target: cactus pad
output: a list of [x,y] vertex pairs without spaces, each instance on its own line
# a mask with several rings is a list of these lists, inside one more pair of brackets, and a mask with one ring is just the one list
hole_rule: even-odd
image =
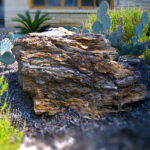
[[12,41],[15,39],[15,36],[13,32],[9,32],[8,35],[8,39]]
[[140,38],[143,32],[143,25],[142,24],[138,24],[135,29],[135,31],[137,38]]
[[109,39],[111,42],[112,46],[115,46],[116,47],[118,43],[117,34],[114,32],[113,32],[109,35]]
[[102,20],[103,17],[107,12],[109,8],[109,6],[108,2],[104,1],[103,0],[100,4],[100,6],[97,12],[97,18],[98,16],[99,20]]
[[11,52],[8,51],[6,52],[0,57],[0,61],[5,64],[10,65],[8,64],[13,64],[15,61],[15,59]]
[[2,56],[5,52],[10,51],[11,51],[11,50],[13,47],[13,45],[11,41],[7,38],[6,38],[2,40],[0,44],[0,53]]
[[117,38],[118,40],[122,38],[123,34],[122,27],[120,24],[117,29]]
[[103,25],[98,21],[94,22],[94,24],[92,25],[92,29],[93,33],[99,34],[102,29],[103,31]]
[[149,15],[148,17],[148,12],[144,12],[142,15],[142,19],[141,17],[142,21],[142,25],[144,26],[148,23]]
[[102,18],[103,29],[107,31],[109,31],[110,30],[111,22],[110,16],[107,14],[105,14]]

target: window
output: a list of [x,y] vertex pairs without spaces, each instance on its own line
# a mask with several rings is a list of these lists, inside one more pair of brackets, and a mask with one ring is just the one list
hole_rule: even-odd
[[48,0],[48,6],[57,7],[61,6],[61,0]]
[[84,6],[94,6],[94,0],[82,0],[81,3],[82,1],[81,5]]
[[[87,8],[85,9],[90,8],[94,8],[98,7],[100,3],[103,0],[30,0],[31,4],[31,7],[34,8],[76,8],[80,9],[84,8],[82,9]],[[110,6],[110,8],[114,8],[113,7],[114,0],[106,0],[109,2]]]
[[[111,9],[113,6],[112,6],[114,2],[114,0],[106,0],[110,5]],[[102,0],[96,0],[96,6],[100,6],[99,5]]]
[[65,5],[63,6],[68,7],[78,7],[78,0],[65,0]]
[[34,0],[34,5],[37,6],[44,6],[45,4],[46,3],[42,0]]

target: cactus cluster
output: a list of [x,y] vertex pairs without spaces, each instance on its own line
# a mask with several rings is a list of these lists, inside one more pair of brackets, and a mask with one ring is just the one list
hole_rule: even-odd
[[119,45],[119,42],[123,35],[123,30],[121,25],[119,25],[116,31],[111,33],[110,34],[108,37],[109,41],[110,40],[112,44],[113,47],[114,45],[114,47]]
[[12,64],[15,62],[15,59],[11,51],[11,50],[13,47],[14,34],[12,33],[8,33],[8,38],[3,39],[0,43],[0,62],[2,62],[2,63],[7,65]]
[[100,34],[98,33],[105,34],[109,34],[110,30],[111,22],[110,16],[108,14],[109,5],[108,2],[104,1],[103,0],[100,4],[100,6],[97,12],[97,15],[98,21],[94,22],[93,26],[92,24],[92,29],[93,33]]
[[116,31],[111,33],[110,32],[111,23],[111,19],[109,15],[108,14],[109,5],[107,1],[102,1],[100,4],[100,6],[97,12],[97,15],[98,21],[95,21],[92,26],[92,32],[98,34],[102,34],[111,41],[112,45],[112,46],[116,46],[118,45],[118,41],[121,39],[123,34],[122,28],[121,24],[120,27],[119,25]]
[[143,31],[145,27],[148,23],[149,18],[148,13],[149,12],[144,12],[142,15],[141,20],[141,24],[138,24],[135,28],[135,35],[136,36],[132,37],[132,44],[120,43],[121,44],[116,46],[119,50],[119,54],[122,55],[126,55],[139,56],[145,53],[146,49],[149,48],[150,48],[150,41],[144,42],[142,43],[138,42],[143,33]]
[[[129,55],[138,56],[144,53],[147,48],[150,48],[150,41],[142,43],[140,43],[138,42],[140,38],[142,35],[143,31],[145,27],[148,23],[149,18],[148,13],[149,12],[144,12],[142,15],[141,20],[141,24],[138,24],[135,29],[135,35],[136,36],[132,37],[132,42],[131,44],[125,43],[122,42],[121,39],[123,36],[123,26],[121,25],[119,25],[116,31],[110,33],[111,21],[111,19],[109,15],[108,14],[109,5],[107,1],[102,1],[100,4],[100,6],[97,12],[97,16],[98,20],[93,23],[92,28],[92,32],[96,34],[101,34],[105,36],[106,38],[110,40],[112,46],[118,49],[120,55]],[[87,33],[90,31],[84,30],[87,31],[83,33]]]
[[145,25],[147,25],[149,17],[148,14],[148,12],[144,12],[142,15],[141,20],[141,24],[138,24],[135,29],[135,35],[132,39],[133,44],[135,45],[139,42],[138,41],[142,34],[144,29]]

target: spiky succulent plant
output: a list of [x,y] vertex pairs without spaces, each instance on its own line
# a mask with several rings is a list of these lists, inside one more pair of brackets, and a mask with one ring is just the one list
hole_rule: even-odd
[[20,33],[26,33],[39,32],[41,29],[43,24],[51,19],[48,14],[42,14],[41,11],[40,12],[39,10],[35,12],[35,15],[33,19],[32,19],[31,15],[29,11],[26,11],[25,14],[18,14],[17,18],[13,18],[15,19],[11,20],[20,24],[14,27],[18,29],[22,32]]

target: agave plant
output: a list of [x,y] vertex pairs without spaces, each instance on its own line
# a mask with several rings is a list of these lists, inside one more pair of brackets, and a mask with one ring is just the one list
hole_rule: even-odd
[[17,15],[18,17],[13,19],[14,22],[17,22],[21,24],[14,27],[18,29],[23,33],[26,33],[39,32],[42,27],[43,24],[51,19],[48,15],[49,14],[41,14],[41,11],[37,10],[39,11],[36,11],[35,15],[32,19],[30,12],[28,11],[27,10],[23,16],[23,14],[19,14]]

